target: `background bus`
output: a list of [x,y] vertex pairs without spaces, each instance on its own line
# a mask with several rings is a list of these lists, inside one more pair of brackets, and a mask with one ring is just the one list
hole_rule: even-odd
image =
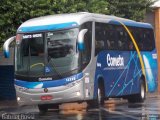
[[[130,102],[143,102],[145,98],[145,93],[155,91],[157,87],[157,55],[155,45],[154,35],[152,27],[150,24],[136,22],[131,20],[111,16],[89,13],[74,13],[72,14],[68,14],[54,15],[37,18],[26,21],[18,28],[16,37],[15,58],[15,85],[18,103],[21,105],[36,104],[39,106],[40,111],[47,111],[49,106],[56,106],[61,103],[78,101],[80,102],[87,101],[89,105],[95,103],[103,104],[105,99],[112,97],[121,97],[126,99]],[[9,54],[8,48],[9,43],[15,39],[15,36],[5,42],[4,47],[4,52],[7,58]]]

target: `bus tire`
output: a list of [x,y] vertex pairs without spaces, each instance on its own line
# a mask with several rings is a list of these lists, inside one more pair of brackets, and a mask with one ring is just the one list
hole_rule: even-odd
[[102,79],[103,80],[99,80],[97,94],[97,101],[98,105],[101,105],[99,106],[104,105],[105,99],[105,93],[104,80]]
[[95,100],[88,100],[87,103],[87,109],[92,109],[98,107],[98,105],[97,100],[93,99]]
[[48,110],[48,106],[46,105],[38,105],[39,112],[42,113],[46,113]]
[[132,95],[132,96],[128,98],[128,102],[131,103],[140,103],[144,102],[144,101],[146,98],[146,88],[144,80],[141,80],[140,85],[140,92],[138,94]]
[[39,111],[42,113],[46,113],[48,110],[49,109],[59,110],[59,104],[41,104],[43,105],[38,105]]
[[96,92],[97,92],[97,97],[96,98],[92,100],[88,100],[87,103],[87,109],[99,107],[103,105],[104,105],[105,97],[105,93],[104,80],[102,79],[100,79],[98,83],[98,88]]

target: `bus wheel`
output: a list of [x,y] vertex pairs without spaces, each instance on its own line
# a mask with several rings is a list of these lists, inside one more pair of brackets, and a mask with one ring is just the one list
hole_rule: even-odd
[[140,92],[138,94],[132,95],[132,96],[128,98],[128,102],[131,103],[137,103],[135,102],[140,103],[144,102],[144,101],[146,97],[146,90],[145,83],[142,79],[141,81],[140,88]]
[[96,98],[92,100],[88,100],[87,102],[88,106],[87,109],[99,107],[99,106],[104,105],[105,97],[105,91],[104,82],[102,78],[100,81],[99,79],[99,82],[97,92],[97,98]]
[[48,106],[46,105],[38,105],[39,111],[41,113],[46,113],[48,110]]
[[97,101],[95,99],[93,100],[88,100],[87,103],[87,109],[92,109],[98,107]]
[[98,93],[97,97],[97,101],[98,105],[104,105],[105,97],[105,91],[104,82],[99,82],[98,87],[97,95]]

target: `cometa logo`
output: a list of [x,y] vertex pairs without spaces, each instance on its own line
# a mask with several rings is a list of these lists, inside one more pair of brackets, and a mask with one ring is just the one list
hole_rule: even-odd
[[107,54],[107,65],[110,67],[114,67],[115,66],[119,67],[124,66],[124,58],[119,55],[118,57],[111,57],[110,54]]

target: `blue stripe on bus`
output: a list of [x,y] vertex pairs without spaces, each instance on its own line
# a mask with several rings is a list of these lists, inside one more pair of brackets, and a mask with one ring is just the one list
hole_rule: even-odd
[[[121,22],[127,26],[136,27],[146,28],[150,28],[153,29],[152,25],[145,23],[136,22],[132,21],[123,21]],[[120,25],[120,23],[114,20],[113,20],[108,23],[113,24]]]
[[75,22],[68,22],[68,23],[54,24],[47,25],[35,26],[21,27],[19,28],[17,32],[19,33],[28,32],[43,31],[58,30],[59,29],[70,28],[78,26],[79,25]]
[[10,56],[10,52],[5,50],[4,53],[5,58],[9,58]]
[[70,77],[65,78],[57,80],[46,81],[34,82],[29,82],[15,79],[15,85],[23,87],[30,89],[39,88],[43,88],[56,87],[66,85],[69,83],[73,82],[82,78],[83,77],[83,73],[79,73]]

